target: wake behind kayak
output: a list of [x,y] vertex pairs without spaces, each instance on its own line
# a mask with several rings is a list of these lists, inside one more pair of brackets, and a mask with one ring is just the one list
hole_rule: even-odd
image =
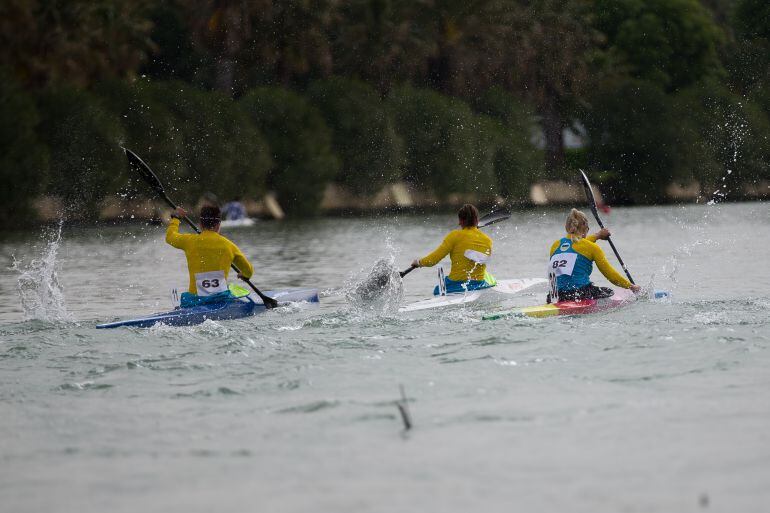
[[[97,325],[96,329],[106,329],[122,327],[131,327],[146,328],[159,324],[174,326],[190,326],[203,323],[207,320],[227,320],[247,317],[266,312],[266,306],[258,299],[252,299],[250,295],[242,298],[235,298],[219,302],[199,305],[185,308],[179,307],[171,311],[153,314],[146,317],[116,321]],[[317,289],[283,289],[266,292],[269,296],[275,298],[281,306],[304,302],[317,304],[319,300]]]

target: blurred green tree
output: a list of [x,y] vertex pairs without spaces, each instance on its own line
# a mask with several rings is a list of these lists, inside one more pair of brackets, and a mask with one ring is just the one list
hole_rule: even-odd
[[0,118],[0,178],[4,184],[0,189],[0,216],[4,221],[3,230],[15,225],[26,225],[34,219],[31,207],[32,200],[43,191],[48,163],[48,150],[39,140],[36,133],[40,119],[33,97],[23,91],[10,72],[0,68],[0,110],[3,114]]
[[435,47],[427,30],[420,25],[420,14],[427,4],[410,0],[352,0],[340,4],[332,19],[329,34],[335,74],[363,79],[373,84],[381,95],[386,95],[394,83],[409,80],[416,80],[424,74],[425,60]]
[[322,113],[333,134],[333,143],[335,151],[341,159],[341,168],[337,181],[350,187],[357,192],[367,194],[375,193],[385,184],[399,179],[405,160],[404,142],[396,132],[391,114],[386,108],[374,88],[360,81],[336,77],[331,79],[312,82],[307,93],[311,101]]
[[456,192],[477,192],[494,195],[496,187],[494,164],[496,141],[485,132],[486,125],[472,111],[468,105],[459,100],[444,96],[433,91],[416,89],[410,86],[401,86],[392,90],[388,100],[399,133],[406,143],[407,159],[405,178],[412,183],[443,196]]
[[690,178],[683,169],[682,161],[688,158],[681,150],[688,147],[682,140],[681,124],[669,98],[661,88],[652,82],[632,79],[608,80],[596,87],[591,98],[591,107],[584,117],[590,140],[589,157],[593,167],[605,173],[602,180],[612,201],[647,203],[665,200],[665,189],[675,178],[686,180]]
[[273,165],[268,177],[268,186],[276,192],[280,203],[290,215],[311,215],[317,213],[326,186],[339,173],[340,163],[332,148],[332,134],[321,114],[306,98],[282,88],[274,87],[261,87],[250,91],[239,100],[240,106],[263,132],[268,141],[273,160]]
[[136,0],[128,2],[112,0],[4,0],[0,4],[0,66],[8,66],[24,83],[38,87],[53,83],[62,83],[79,86],[86,86],[106,77],[132,77],[153,46],[148,36],[152,26],[145,13],[150,0]]
[[509,48],[509,72],[506,80],[512,89],[522,91],[535,107],[539,116],[545,144],[545,169],[552,176],[558,176],[564,164],[565,154],[563,133],[573,120],[575,110],[591,89],[594,79],[592,75],[592,65],[598,45],[602,42],[602,35],[593,28],[593,14],[589,8],[591,3],[581,0],[534,0],[523,4],[519,15],[514,18],[511,32],[506,41]]
[[494,163],[495,174],[497,179],[498,193],[504,197],[515,200],[523,200],[527,197],[532,183],[543,177],[543,168],[542,153],[531,143],[538,129],[534,112],[532,108],[500,87],[496,86],[487,90],[475,99],[475,109],[497,121],[488,132],[496,134],[496,144],[497,148]]
[[182,153],[177,164],[175,186],[190,197],[212,191],[219,197],[225,198],[238,196],[255,197],[265,193],[267,173],[271,165],[270,150],[265,138],[243,109],[224,93],[201,91],[182,82],[173,81],[150,84],[147,93],[154,102],[164,106],[173,116],[173,132],[180,134],[174,138],[181,138]]
[[[186,124],[178,122],[173,113],[155,93],[153,84],[145,80],[138,81],[132,84],[119,80],[109,80],[100,83],[94,88],[94,92],[103,102],[113,115],[119,119],[124,130],[125,137],[120,144],[135,152],[144,160],[161,176],[172,176],[176,174],[180,165],[184,165],[184,139],[178,128]],[[141,194],[155,196],[147,188],[145,184],[141,182],[129,171],[125,171],[126,181],[137,181],[139,187],[131,187]]]
[[687,163],[691,170],[691,175],[719,197],[735,190],[740,184],[753,182],[757,178],[770,176],[770,143],[766,135],[770,130],[770,122],[759,106],[733,93],[717,81],[709,80],[684,90],[673,99],[678,119],[683,120],[683,130],[690,130],[692,147],[684,154],[688,155]]
[[116,192],[122,183],[121,176],[116,170],[125,168],[125,160],[118,145],[125,139],[118,117],[109,112],[94,94],[68,87],[45,90],[38,98],[38,106],[42,117],[38,132],[41,139],[50,149],[50,177],[46,185],[46,193],[61,198],[65,204],[63,215],[81,218],[94,218],[98,215],[100,201],[105,197]]
[[675,91],[693,84],[706,77],[717,76],[723,71],[716,51],[725,38],[724,33],[714,21],[712,13],[697,0],[595,0],[594,7],[596,26],[607,38],[607,51],[614,55],[615,61],[625,68],[632,77],[653,82],[667,91]]

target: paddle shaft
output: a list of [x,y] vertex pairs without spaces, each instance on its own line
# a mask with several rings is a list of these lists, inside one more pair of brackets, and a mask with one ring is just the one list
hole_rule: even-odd
[[[583,183],[587,199],[588,199],[592,212],[600,227],[604,230],[604,226],[598,212],[594,196],[586,175],[581,170],[581,174],[583,178]],[[613,242],[609,236],[607,240],[617,259],[629,280],[633,285],[635,283]]]

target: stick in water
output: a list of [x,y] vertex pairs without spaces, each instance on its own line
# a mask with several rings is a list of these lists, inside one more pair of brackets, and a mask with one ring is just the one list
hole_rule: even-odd
[[409,431],[412,427],[412,423],[407,404],[407,399],[403,385],[399,385],[400,390],[401,394],[401,399],[398,401],[396,401],[396,405],[401,415],[402,420],[404,424],[405,431]]

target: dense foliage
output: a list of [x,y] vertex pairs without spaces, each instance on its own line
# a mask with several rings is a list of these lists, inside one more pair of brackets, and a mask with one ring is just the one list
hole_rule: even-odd
[[[337,0],[240,2],[230,1],[7,0],[0,5],[0,175],[8,185],[1,193],[0,212],[4,219],[27,220],[32,202],[42,194],[61,198],[65,216],[93,217],[106,197],[136,191],[119,146],[134,148],[189,203],[208,190],[223,198],[256,197],[273,190],[290,215],[315,214],[327,184],[334,181],[366,196],[388,183],[401,180],[440,199],[459,192],[523,200],[533,181],[574,176],[569,167],[588,166],[616,202],[666,202],[669,185],[699,182],[707,192],[736,197],[742,186],[770,179],[770,8],[767,0],[487,0],[465,1]],[[583,135],[583,148],[565,149],[563,134],[567,128]]]

